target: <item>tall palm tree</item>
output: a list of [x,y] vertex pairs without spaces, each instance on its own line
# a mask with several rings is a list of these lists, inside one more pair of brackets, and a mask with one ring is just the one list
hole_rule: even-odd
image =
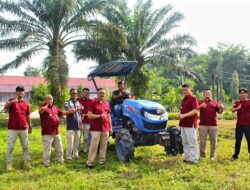
[[55,99],[55,102],[62,105],[67,88],[68,70],[68,65],[66,61],[65,48],[70,45],[87,36],[92,29],[98,26],[98,22],[93,21],[93,15],[103,7],[105,0],[21,0],[17,1],[0,1],[0,8],[1,13],[0,20],[0,50],[7,50],[11,51],[16,50],[21,50],[21,52],[15,59],[0,67],[0,73],[2,74],[12,68],[17,68],[32,58],[33,55],[38,54],[43,51],[47,51],[48,55],[44,60],[44,66],[46,70],[46,75],[50,88],[50,90]]
[[[138,69],[129,77],[129,83],[133,92],[137,95],[142,96],[147,86],[148,80],[147,73],[147,66],[150,65],[152,66],[165,65],[177,70],[184,70],[186,69],[179,64],[179,58],[184,56],[187,57],[193,54],[191,47],[196,44],[195,39],[186,34],[182,34],[174,33],[173,30],[179,26],[179,22],[183,20],[183,15],[179,12],[174,11],[170,4],[159,9],[153,10],[152,5],[152,0],[142,1],[144,0],[138,0],[136,6],[131,10],[128,6],[126,0],[110,0],[110,5],[104,11],[103,15],[109,23],[112,23],[121,28],[125,34],[127,42],[127,46],[112,48],[102,47],[98,43],[94,48],[99,57],[101,56],[106,58],[107,60],[111,58],[134,60],[138,60]],[[79,42],[75,48],[76,56],[79,58],[83,57],[86,58],[94,58],[86,50],[85,52],[86,46],[82,46]],[[98,62],[100,60],[96,58]],[[192,73],[191,76],[195,76]]]

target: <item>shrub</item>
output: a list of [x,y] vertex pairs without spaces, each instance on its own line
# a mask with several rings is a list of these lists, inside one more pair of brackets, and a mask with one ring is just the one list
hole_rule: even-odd
[[179,118],[179,113],[173,112],[169,112],[168,114],[169,120],[178,120]]
[[219,119],[226,120],[235,120],[237,117],[238,116],[230,111],[224,111],[226,112],[222,112],[224,113],[220,115],[219,118]]

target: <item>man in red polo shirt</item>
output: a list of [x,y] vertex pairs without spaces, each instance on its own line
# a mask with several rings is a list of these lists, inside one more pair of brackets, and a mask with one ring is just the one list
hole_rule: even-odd
[[187,84],[183,84],[185,85],[182,85],[182,92],[183,98],[181,104],[181,112],[179,116],[180,120],[179,125],[181,128],[181,134],[183,147],[184,151],[184,155],[185,157],[184,162],[197,164],[198,160],[198,146],[196,132],[198,117],[198,102],[195,96],[192,95],[191,87]]
[[242,138],[244,133],[247,140],[248,146],[248,152],[250,155],[250,101],[248,98],[248,90],[245,88],[241,88],[239,91],[239,93],[240,99],[236,101],[235,102],[232,109],[232,112],[237,112],[237,120],[235,133],[236,133],[235,152],[233,156],[233,160],[237,160],[240,152]]
[[91,120],[90,126],[91,134],[92,137],[88,155],[88,159],[86,165],[87,168],[93,168],[94,166],[94,159],[95,159],[98,148],[99,146],[99,162],[101,165],[105,163],[106,159],[106,154],[109,137],[110,134],[112,134],[112,124],[110,114],[110,108],[109,103],[105,100],[105,96],[106,92],[103,88],[99,88],[97,94],[98,97],[93,99],[91,104],[89,108],[88,116]]
[[201,159],[205,159],[206,155],[205,156],[206,144],[207,136],[209,133],[210,145],[211,146],[210,153],[210,159],[214,161],[216,158],[216,154],[217,134],[218,130],[217,125],[217,113],[222,113],[224,108],[223,105],[211,99],[211,92],[209,89],[205,89],[203,94],[205,99],[199,102],[200,118],[199,128],[200,146],[200,157]]
[[13,152],[17,137],[19,137],[23,152],[24,164],[24,168],[28,169],[29,167],[30,169],[30,161],[28,146],[28,133],[31,134],[32,130],[32,126],[30,116],[30,109],[29,104],[25,101],[24,100],[24,95],[25,95],[23,86],[17,86],[16,89],[16,98],[10,99],[5,105],[3,109],[8,110],[9,114],[8,129],[8,141],[7,156],[6,169],[11,171],[13,166],[12,162],[13,156]]
[[44,104],[40,106],[39,111],[41,123],[42,131],[42,138],[44,150],[43,151],[43,156],[44,166],[49,168],[50,162],[51,148],[53,143],[55,147],[57,157],[60,163],[64,163],[63,152],[62,142],[61,137],[59,133],[59,116],[64,115],[72,114],[76,110],[71,110],[64,112],[55,105],[53,103],[53,97],[50,95],[46,95],[45,102]]
[[[87,114],[89,110],[90,105],[92,102],[93,101],[89,98],[90,94],[90,90],[87,88],[83,88],[82,93],[82,97],[77,99],[77,100],[83,107],[82,113],[83,123],[83,128],[81,134],[80,141],[80,145],[81,143],[81,138],[84,137],[83,140],[83,149],[85,153],[88,152],[89,146],[88,138],[89,134],[90,126],[90,119],[89,119]],[[81,145],[79,146],[81,147]]]

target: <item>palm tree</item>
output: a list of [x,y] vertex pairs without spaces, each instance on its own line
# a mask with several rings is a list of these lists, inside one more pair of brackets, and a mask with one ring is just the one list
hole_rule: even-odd
[[[95,59],[99,62],[98,56],[104,57],[103,60],[109,60],[110,58],[134,60],[138,60],[138,68],[129,78],[129,83],[134,94],[142,97],[146,89],[149,80],[147,74],[148,66],[156,66],[163,65],[179,71],[180,69],[185,70],[185,68],[180,65],[179,59],[182,57],[189,57],[194,53],[190,47],[196,44],[195,40],[190,36],[186,34],[179,34],[173,33],[173,29],[178,27],[179,22],[183,20],[183,15],[178,12],[174,12],[172,6],[168,5],[156,10],[152,10],[152,0],[148,0],[145,2],[142,0],[138,0],[136,5],[131,11],[129,8],[126,0],[112,0],[109,6],[105,10],[103,14],[107,21],[121,28],[125,34],[127,42],[127,46],[111,48],[103,47],[98,44],[93,43],[95,51],[98,55]],[[79,42],[75,48],[76,56],[79,58],[83,57],[86,58],[94,58],[93,54],[89,54],[86,50],[86,46],[82,46]],[[194,76],[192,72],[190,76]],[[187,74],[189,72],[182,72]]]
[[[43,51],[47,51],[48,55],[44,60],[44,66],[46,70],[46,76],[51,92],[54,97],[56,103],[60,105],[64,102],[65,93],[67,89],[68,70],[68,65],[66,61],[65,48],[73,44],[87,36],[89,32],[99,25],[97,21],[93,20],[93,15],[103,7],[105,0],[22,0],[18,1],[0,1],[0,8],[1,12],[0,21],[0,32],[1,37],[0,44],[0,50],[7,50],[11,51],[16,50],[21,50],[21,52],[15,59],[0,67],[0,73],[2,74],[12,68],[17,68],[32,58],[33,55],[38,54]],[[9,16],[4,18],[3,14]]]

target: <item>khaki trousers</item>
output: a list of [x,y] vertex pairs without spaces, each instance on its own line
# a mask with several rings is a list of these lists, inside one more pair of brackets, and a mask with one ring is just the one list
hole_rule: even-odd
[[7,162],[11,162],[13,158],[13,152],[17,137],[19,137],[22,148],[23,154],[23,158],[24,160],[28,160],[31,158],[29,158],[28,141],[28,130],[13,130],[9,129],[8,132],[8,141],[7,154],[6,158]]
[[[81,131],[80,142],[80,146],[79,144],[80,149],[84,150],[84,152],[87,152],[89,148],[90,144],[88,141],[88,137],[90,132],[90,124],[83,124],[83,127]],[[84,143],[81,143],[82,142]]]
[[72,159],[72,155],[73,153],[73,158],[79,158],[79,146],[80,142],[81,130],[67,130],[67,144],[66,159]]
[[52,144],[55,147],[56,155],[59,162],[63,162],[64,161],[63,156],[63,149],[61,137],[58,133],[58,135],[44,135],[42,136],[43,146],[44,147],[43,152],[43,160],[45,165],[49,165],[50,164],[50,160],[51,150]]
[[196,163],[198,162],[198,144],[197,139],[196,130],[193,126],[193,128],[181,127],[181,135],[183,147],[184,152],[185,160],[190,161]]
[[207,137],[209,134],[210,144],[210,158],[214,158],[216,157],[216,153],[217,137],[218,130],[217,126],[201,126],[203,125],[199,126],[199,130],[200,144],[200,157],[206,157],[205,151],[206,149],[206,143]]
[[93,164],[95,158],[99,146],[99,162],[105,162],[106,160],[106,156],[107,148],[109,137],[109,132],[107,131],[91,131],[92,138],[91,141],[90,148],[89,148],[87,164]]

